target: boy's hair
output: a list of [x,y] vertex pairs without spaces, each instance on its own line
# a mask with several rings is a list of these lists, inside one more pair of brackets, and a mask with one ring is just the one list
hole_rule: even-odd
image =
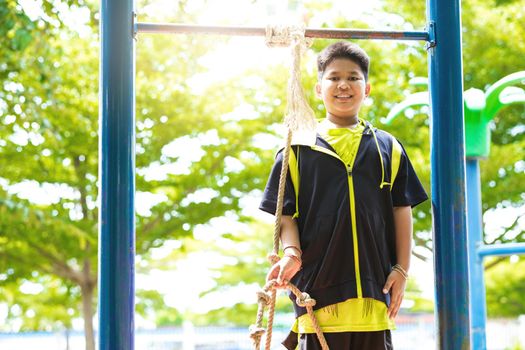
[[361,47],[356,44],[344,41],[340,41],[328,46],[317,56],[318,79],[321,80],[327,66],[335,59],[341,58],[350,60],[359,65],[364,75],[366,81],[368,81],[368,75],[370,59],[366,52]]

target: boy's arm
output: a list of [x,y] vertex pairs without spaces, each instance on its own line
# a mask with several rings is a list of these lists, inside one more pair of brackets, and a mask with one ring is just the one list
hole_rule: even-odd
[[[405,206],[401,207],[394,207],[394,218],[396,237],[396,248],[397,262],[405,272],[408,272],[410,265],[412,238],[412,211],[410,206]],[[406,277],[398,271],[392,270],[388,277],[383,291],[385,294],[389,292],[391,293],[391,302],[388,309],[388,316],[392,319],[396,317],[403,299],[406,285]]]
[[279,262],[272,266],[267,276],[267,280],[277,279],[278,285],[280,287],[284,287],[283,280],[289,280],[301,269],[301,258],[302,252],[300,248],[299,230],[296,221],[291,216],[283,215],[281,222],[281,230],[280,235],[284,253],[284,255]]
[[410,263],[412,244],[413,227],[412,222],[412,210],[410,206],[405,206],[401,207],[394,207],[394,218],[396,237],[396,250],[397,262],[407,273],[410,267]]
[[[283,215],[281,222],[281,241],[283,249],[287,249],[284,251],[285,255],[292,254],[300,258],[301,256],[299,232],[296,220],[291,217],[293,216]],[[287,247],[294,247],[288,250]]]

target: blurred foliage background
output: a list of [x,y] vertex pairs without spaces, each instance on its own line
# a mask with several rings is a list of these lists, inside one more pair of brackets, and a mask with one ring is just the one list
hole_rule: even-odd
[[[137,270],[139,281],[158,272],[185,269],[199,277],[198,264],[206,262],[210,272],[198,298],[218,300],[205,312],[168,302],[166,292],[146,283],[137,289],[137,313],[154,326],[177,325],[188,319],[196,324],[247,325],[255,319],[255,298],[249,295],[251,302],[220,297],[235,289],[251,291],[264,281],[267,268],[265,256],[271,247],[272,225],[254,213],[281,138],[279,126],[286,106],[287,55],[280,49],[266,49],[265,57],[282,57],[264,60],[249,54],[255,45],[265,46],[262,39],[238,40],[222,37],[151,35],[138,35],[137,48],[136,96]],[[87,349],[93,349],[93,317],[96,311],[97,261],[99,19],[99,3],[93,0],[61,1],[0,0],[0,305],[5,321],[0,323],[0,331],[71,329],[80,318],[86,332]],[[406,148],[426,189],[430,190],[428,110],[414,108],[386,128],[381,122],[391,108],[417,89],[409,84],[410,78],[427,76],[427,55],[423,43],[375,41],[359,41],[372,58],[370,78],[373,91],[360,116],[396,135]],[[524,242],[525,160],[525,105],[516,105],[503,109],[493,120],[491,156],[481,162],[483,209],[487,221],[486,243]],[[466,0],[462,2],[464,87],[485,89],[504,76],[525,69],[525,16],[524,0]],[[262,25],[278,15],[297,14],[312,27],[422,29],[425,25],[425,1],[378,0],[373,6],[357,14],[341,1],[250,1],[224,2],[225,13],[246,10],[247,16],[224,16],[209,24],[252,25],[261,8],[266,16],[259,16]],[[488,316],[517,316],[525,311],[512,305],[525,305],[523,289],[525,275],[510,273],[510,264],[522,264],[522,260],[504,258],[487,261]],[[139,21],[198,23],[208,19],[202,16],[213,1],[165,1],[139,0]],[[429,201],[415,209],[415,255],[423,260],[431,258],[431,210]],[[317,40],[303,62],[303,83],[308,99],[320,118],[325,114],[322,105],[312,92],[316,81],[315,56],[329,41]],[[432,311],[432,301],[422,297],[416,281],[411,281],[406,298],[413,301],[408,311]],[[185,288],[186,282],[169,274],[173,289]],[[277,305],[280,312],[290,312],[290,306],[283,295]],[[232,71],[232,62],[246,68]]]

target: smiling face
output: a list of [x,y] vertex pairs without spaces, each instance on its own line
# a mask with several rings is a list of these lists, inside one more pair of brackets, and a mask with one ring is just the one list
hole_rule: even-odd
[[322,99],[325,106],[328,120],[337,125],[343,127],[351,126],[358,122],[358,113],[364,100],[370,94],[370,84],[366,82],[364,74],[359,65],[350,59],[342,58],[336,58],[327,65],[320,80],[316,85],[316,93],[318,97]]

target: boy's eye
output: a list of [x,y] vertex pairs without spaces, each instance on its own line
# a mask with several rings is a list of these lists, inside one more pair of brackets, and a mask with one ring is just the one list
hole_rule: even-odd
[[330,81],[338,81],[339,79],[339,77],[332,77],[328,78]]

